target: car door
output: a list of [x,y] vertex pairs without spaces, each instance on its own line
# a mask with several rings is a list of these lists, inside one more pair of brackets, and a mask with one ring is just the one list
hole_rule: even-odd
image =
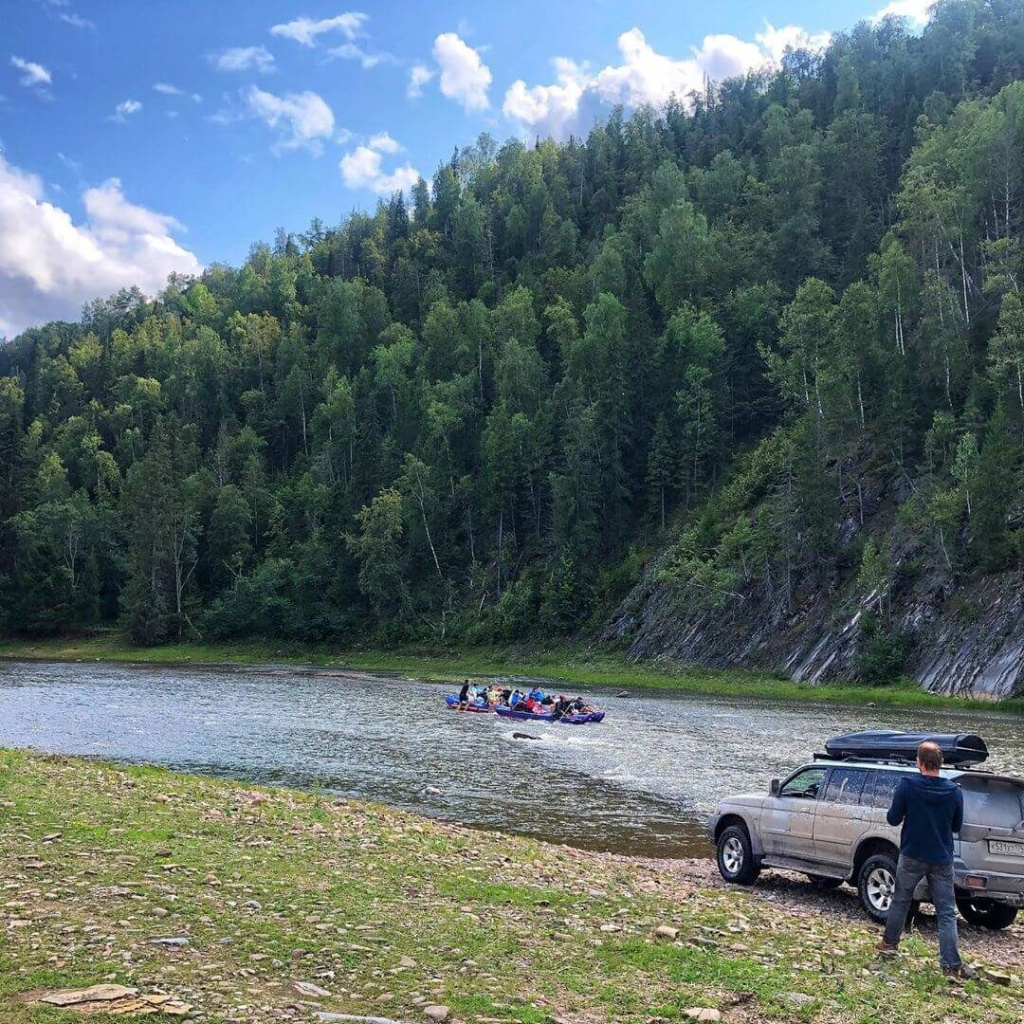
[[784,782],[777,796],[768,797],[764,803],[762,834],[766,857],[770,858],[791,859],[814,862],[814,822],[820,792],[823,787],[827,769],[823,767],[808,767],[797,772]]
[[959,836],[958,852],[967,871],[993,872],[1001,876],[997,887],[1005,891],[1024,892],[1024,785],[1011,779],[964,773],[957,780],[964,794],[964,823]]
[[861,804],[861,796],[870,772],[865,768],[831,767],[829,771],[823,792],[819,799],[814,825],[814,849],[816,860],[825,867],[848,874],[851,869],[855,845],[865,827]]
[[887,824],[887,814],[892,805],[894,793],[900,779],[908,773],[897,768],[881,767],[869,771],[861,796],[861,812],[865,836],[884,838],[898,846],[900,842],[901,827]]

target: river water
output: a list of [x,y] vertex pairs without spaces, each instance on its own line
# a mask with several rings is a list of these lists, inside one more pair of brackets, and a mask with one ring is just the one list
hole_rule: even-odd
[[[323,788],[333,793],[392,804],[446,820],[531,835],[588,848],[657,856],[699,856],[709,853],[703,822],[722,795],[761,789],[818,750],[829,735],[870,728],[980,733],[989,743],[992,769],[1024,775],[1024,731],[1020,717],[981,710],[878,709],[636,691],[626,700],[596,689],[584,695],[609,709],[604,723],[589,726],[541,725],[448,711],[442,699],[445,689],[434,683],[350,673],[264,667],[194,668],[1,661],[0,666],[0,745],[159,764],[182,770],[260,782]],[[532,740],[514,739],[514,732],[531,734]]]

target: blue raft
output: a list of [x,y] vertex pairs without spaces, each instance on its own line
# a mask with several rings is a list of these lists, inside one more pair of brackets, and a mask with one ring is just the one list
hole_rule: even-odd
[[553,713],[533,713],[514,709],[502,706],[498,706],[493,709],[500,717],[523,721],[554,722],[571,725],[580,725],[590,723],[596,723],[602,721],[605,716],[605,711],[590,712],[582,714],[564,715],[557,719]]
[[453,710],[461,710],[473,713],[492,713],[495,709],[486,704],[482,699],[478,698],[464,708],[459,707],[459,700],[458,695],[445,695],[445,701],[448,707]]

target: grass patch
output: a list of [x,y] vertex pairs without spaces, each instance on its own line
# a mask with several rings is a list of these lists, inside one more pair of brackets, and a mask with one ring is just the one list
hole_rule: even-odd
[[[10,1024],[80,1020],[73,1014],[21,1000],[40,988],[87,986],[107,980],[152,991],[161,989],[192,1004],[208,1021],[311,1020],[318,1009],[425,1022],[429,1003],[448,1005],[454,1022],[484,1018],[523,1022],[677,1019],[691,1006],[714,1007],[747,1021],[797,1020],[929,1022],[939,1020],[1017,1022],[1024,1016],[1024,989],[977,983],[952,991],[938,973],[934,948],[910,939],[897,963],[879,965],[872,955],[877,929],[786,910],[743,890],[711,887],[638,862],[440,824],[385,808],[166,772],[0,749],[0,1019]],[[659,923],[680,929],[674,943],[653,938]],[[297,991],[294,982],[311,982],[330,994],[310,997]],[[181,949],[154,944],[159,937],[187,938]]]

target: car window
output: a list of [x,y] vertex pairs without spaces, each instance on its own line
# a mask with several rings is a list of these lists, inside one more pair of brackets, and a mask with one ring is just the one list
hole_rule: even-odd
[[895,789],[901,777],[901,773],[894,771],[873,771],[868,773],[870,777],[866,780],[861,797],[861,805],[887,810],[891,807]]
[[826,769],[822,768],[810,768],[799,773],[785,783],[780,792],[781,797],[797,797],[809,799],[816,799],[824,781]]
[[1008,782],[994,780],[971,780],[962,786],[964,798],[964,819],[967,824],[1010,829],[1018,828],[1024,818],[1024,805],[1022,801],[1023,788]]
[[869,772],[863,769],[843,768],[834,768],[829,771],[828,780],[823,797],[824,803],[854,805],[859,804],[862,791]]

